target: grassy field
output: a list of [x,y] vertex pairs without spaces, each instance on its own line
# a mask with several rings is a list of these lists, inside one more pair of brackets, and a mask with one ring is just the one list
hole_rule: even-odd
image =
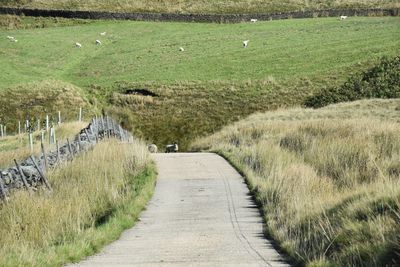
[[87,10],[102,10],[124,12],[163,12],[186,13],[267,13],[308,10],[340,8],[342,9],[351,8],[376,8],[399,7],[400,3],[399,0],[328,0],[324,1],[312,0],[272,0],[268,1],[258,0],[165,0],[161,1],[157,0],[88,0],[84,1],[74,0],[3,0],[1,5],[4,6],[52,9]]
[[[340,21],[334,18],[276,21],[251,24],[222,25],[212,24],[95,21],[85,25],[14,30],[0,30],[0,35],[4,36],[0,42],[0,72],[4,74],[0,76],[0,93],[9,95],[7,90],[29,92],[31,87],[41,87],[70,88],[72,93],[99,110],[103,109],[118,116],[124,125],[161,146],[176,139],[184,150],[194,137],[213,132],[224,125],[255,112],[300,104],[315,91],[342,83],[351,74],[365,69],[384,55],[394,55],[399,53],[400,19],[391,17],[379,18],[354,17],[346,21]],[[2,121],[14,126],[17,118],[27,116],[25,107],[17,117],[12,109],[2,108]],[[123,94],[124,89],[146,88],[157,93],[157,98]],[[5,39],[8,34],[18,39],[17,44]],[[250,39],[249,48],[243,49],[242,40]],[[98,47],[93,43],[99,38],[104,44]],[[84,45],[81,49],[74,48],[75,41]],[[77,104],[70,103],[65,106],[77,108]],[[37,103],[42,103],[53,102],[50,98]],[[104,30],[108,35],[99,36]],[[181,45],[186,51],[179,52]],[[53,23],[45,22],[46,27]]]
[[219,151],[235,164],[246,176],[250,188],[255,195],[264,213],[268,230],[267,234],[278,240],[281,247],[300,263],[309,266],[398,266],[400,259],[399,221],[400,217],[400,141],[400,99],[394,100],[366,100],[330,106],[319,110],[293,109],[257,114],[238,122],[207,138],[199,140],[193,144],[192,149]]
[[141,143],[123,144],[112,140],[98,144],[93,150],[83,154],[49,174],[49,180],[53,188],[52,194],[40,190],[31,196],[25,191],[15,192],[7,204],[0,203],[0,266],[60,266],[68,262],[75,262],[89,255],[96,253],[106,244],[118,238],[122,231],[131,227],[137,219],[138,215],[152,195],[155,182],[155,171],[150,161],[146,146]]

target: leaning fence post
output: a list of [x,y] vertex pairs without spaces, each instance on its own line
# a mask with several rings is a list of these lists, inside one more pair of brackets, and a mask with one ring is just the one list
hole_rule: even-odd
[[91,142],[87,129],[84,129],[86,137],[87,137],[89,143],[91,143]]
[[59,147],[59,143],[57,139],[56,143],[57,155],[57,162],[61,162],[60,154]]
[[45,169],[48,169],[48,164],[46,155],[44,145],[42,141],[41,145],[41,149],[43,157],[44,157]]
[[27,189],[27,191],[30,193],[28,194],[32,194],[32,193],[31,189],[30,189],[24,174],[20,166],[16,160],[15,158],[14,161],[16,165],[18,171],[20,175],[23,182],[23,183]]
[[48,189],[48,190],[52,191],[52,189],[45,176],[38,166],[36,162],[33,157],[34,156],[30,156],[30,158],[34,165],[36,169],[39,173],[43,181]]
[[8,197],[7,197],[5,189],[3,183],[3,176],[1,172],[0,173],[0,199],[2,199],[7,202],[8,201]]
[[72,150],[71,145],[68,138],[67,139],[68,149],[70,154],[73,159],[74,156]]

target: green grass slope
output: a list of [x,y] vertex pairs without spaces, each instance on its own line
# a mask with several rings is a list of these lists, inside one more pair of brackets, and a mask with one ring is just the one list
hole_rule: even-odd
[[[95,98],[110,111],[122,118],[125,125],[160,145],[177,140],[184,149],[193,137],[214,131],[221,126],[258,110],[266,110],[278,107],[299,104],[317,89],[342,83],[346,77],[371,65],[384,55],[392,56],[400,52],[400,19],[395,17],[375,18],[358,17],[343,21],[332,18],[278,21],[229,25],[180,23],[165,23],[120,21],[116,22],[98,21],[79,26],[15,30],[0,30],[2,36],[0,44],[0,92],[10,87],[49,79],[60,80],[82,88],[87,96]],[[129,88],[144,88],[156,91],[160,97],[126,96],[114,93]],[[19,41],[15,44],[6,39],[7,35],[15,36]],[[249,48],[243,49],[242,40],[250,39]],[[93,43],[99,38],[104,44],[98,47]],[[84,45],[81,49],[74,48],[75,41]],[[108,34],[104,37],[99,34],[105,30]],[[179,52],[181,45],[186,51]]]
[[246,175],[248,183],[263,211],[267,226],[267,234],[272,236],[298,262],[307,266],[398,266],[400,262],[400,226],[400,163],[400,99],[394,100],[366,100],[329,106],[316,110],[296,108],[253,115],[232,125],[209,137],[199,140],[192,145],[192,149],[218,151],[226,156]]
[[83,1],[75,0],[3,0],[1,5],[6,6],[51,9],[90,10],[101,10],[125,12],[163,12],[186,13],[265,13],[295,11],[306,10],[325,9],[342,8],[340,9],[353,8],[376,8],[399,7],[400,3],[399,0],[328,0],[324,1],[314,0],[272,0],[268,1],[260,0],[166,0],[162,1],[156,0],[90,0]]

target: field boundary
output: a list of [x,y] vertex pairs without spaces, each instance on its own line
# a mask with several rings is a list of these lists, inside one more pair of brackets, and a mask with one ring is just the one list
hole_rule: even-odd
[[102,19],[107,20],[124,20],[147,21],[162,21],[185,22],[220,23],[237,23],[249,21],[254,18],[261,21],[272,20],[278,20],[296,18],[338,17],[343,15],[346,16],[400,16],[400,8],[374,9],[342,9],[320,10],[301,11],[280,13],[262,14],[190,14],[168,13],[147,13],[143,12],[125,13],[114,12],[92,11],[64,10],[54,10],[36,9],[22,8],[0,7],[0,14],[17,15],[21,15],[37,17],[60,17],[65,18],[88,19],[98,20]]

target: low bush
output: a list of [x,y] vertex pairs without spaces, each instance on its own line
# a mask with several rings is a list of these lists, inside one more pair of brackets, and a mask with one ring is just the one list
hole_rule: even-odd
[[392,58],[383,57],[377,65],[361,73],[349,78],[342,86],[323,90],[305,101],[305,105],[308,107],[318,108],[324,106],[335,103],[358,100],[358,99],[375,98],[396,98],[400,97],[400,56],[396,56]]

